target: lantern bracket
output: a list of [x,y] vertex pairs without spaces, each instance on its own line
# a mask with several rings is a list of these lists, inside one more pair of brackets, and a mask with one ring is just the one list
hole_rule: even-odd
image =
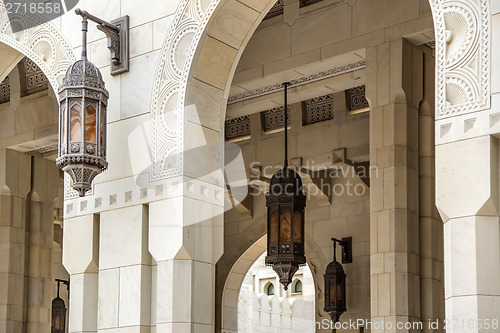
[[60,283],[62,283],[67,286],[66,287],[68,292],[68,298],[69,296],[69,286],[70,282],[68,278],[68,280],[56,279],[55,280],[57,283],[57,297],[59,297],[59,291]]
[[[106,34],[107,38],[107,46],[111,53],[111,63],[110,65],[111,75],[115,75],[129,71],[129,61],[130,57],[129,50],[129,16],[127,15],[109,22],[103,20],[90,14],[87,12],[76,8],[75,13],[85,19],[89,19],[97,24],[97,28]],[[86,45],[82,45],[83,48],[86,48]]]
[[335,238],[330,239],[335,243],[338,243],[342,248],[342,263],[344,264],[348,263],[352,263],[352,237],[345,237],[340,240]]

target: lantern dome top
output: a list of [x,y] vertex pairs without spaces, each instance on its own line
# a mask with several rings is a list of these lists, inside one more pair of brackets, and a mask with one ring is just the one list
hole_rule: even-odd
[[108,95],[102,76],[98,68],[94,64],[84,57],[71,65],[68,69],[62,83],[60,90],[70,87],[81,87],[92,88],[100,90],[104,92]]
[[293,184],[294,188],[298,190],[294,193],[302,192],[302,181],[300,176],[293,170],[288,167],[284,167],[276,172],[272,177],[270,183],[271,187],[278,184],[282,185]]
[[63,300],[59,297],[55,298],[54,298],[52,302],[52,308],[60,308],[65,309],[65,304]]
[[329,263],[326,269],[325,274],[326,275],[332,276],[333,275],[345,275],[344,270],[342,266],[337,260],[333,260],[333,261]]

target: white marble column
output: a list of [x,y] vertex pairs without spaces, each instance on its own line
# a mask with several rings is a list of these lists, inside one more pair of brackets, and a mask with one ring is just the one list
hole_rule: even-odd
[[[381,324],[380,329],[371,328],[373,333],[384,332],[410,332],[410,330],[397,329],[397,322],[407,323],[420,320],[419,234],[418,193],[418,107],[422,98],[423,52],[402,38],[367,49],[367,64],[366,95],[370,103],[370,154],[371,170],[370,207],[371,212],[370,233],[371,316],[372,323]],[[382,321],[391,325],[381,325]]]
[[151,287],[151,257],[148,251],[148,210],[146,205],[137,205],[103,212],[100,215],[99,260],[98,332],[122,332],[124,328],[133,332],[145,333],[150,331]]
[[95,214],[89,214],[71,218],[67,218],[64,222],[63,245],[63,264],[70,275],[69,333],[93,332],[97,332],[98,283],[99,251],[99,215]]
[[499,203],[499,143],[497,138],[486,135],[460,141],[438,145],[436,149],[436,187],[437,205],[444,223],[445,291],[446,319],[450,322],[447,331],[454,333],[497,332],[500,328],[500,238]]
[[438,329],[429,326],[428,321],[444,320],[444,300],[442,296],[444,292],[443,237],[443,225],[435,204],[435,146],[434,133],[435,111],[435,70],[433,52],[430,48],[424,48],[424,96],[418,112],[419,116],[419,192],[419,219],[420,245],[419,249],[420,267],[420,287],[421,291],[420,302],[421,321],[427,324],[422,327],[422,332],[435,333],[442,332],[442,327]]
[[[149,244],[149,249],[157,264],[155,297],[156,301],[155,310],[156,333],[213,333],[215,317],[215,265],[222,253],[223,229],[223,210],[221,206],[208,202],[195,199],[185,194],[165,200],[150,203],[149,226],[150,233]],[[196,187],[199,192],[203,182],[190,181],[180,183],[186,188]],[[218,189],[207,184],[207,194],[213,196]]]

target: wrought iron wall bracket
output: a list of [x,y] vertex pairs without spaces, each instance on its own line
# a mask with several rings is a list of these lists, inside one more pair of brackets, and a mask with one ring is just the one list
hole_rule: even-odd
[[347,263],[352,263],[352,237],[345,237],[341,240],[334,238],[330,239],[335,243],[338,243],[342,248],[342,263],[346,264]]
[[107,38],[107,46],[111,53],[111,60],[110,67],[111,75],[115,75],[129,71],[129,63],[130,55],[129,49],[130,45],[129,40],[129,16],[127,15],[109,22],[103,20],[92,15],[85,11],[76,8],[75,13],[98,24],[97,28],[106,34]]

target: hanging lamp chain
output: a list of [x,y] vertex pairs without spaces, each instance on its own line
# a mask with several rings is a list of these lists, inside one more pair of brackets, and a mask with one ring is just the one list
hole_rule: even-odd
[[290,82],[285,82],[282,84],[284,88],[284,105],[283,109],[284,117],[284,127],[285,147],[285,153],[284,168],[288,168],[288,142],[287,144],[288,138],[287,132],[288,128],[288,121],[287,123],[288,117],[288,103],[287,99],[288,91],[288,87],[290,86]]

